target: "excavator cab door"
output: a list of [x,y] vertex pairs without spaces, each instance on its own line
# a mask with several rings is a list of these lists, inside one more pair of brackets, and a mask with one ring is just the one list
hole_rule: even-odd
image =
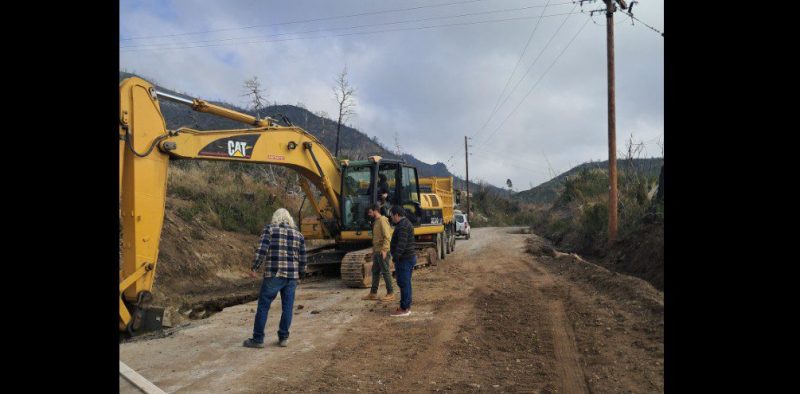
[[375,186],[376,182],[376,164],[370,163],[361,165],[351,165],[344,167],[342,179],[342,190],[341,199],[343,230],[369,230],[371,227],[368,219],[366,215],[366,210],[375,199],[376,190]]
[[416,167],[407,166],[403,165],[401,175],[401,189],[399,192],[401,200],[401,204],[406,211],[408,219],[415,225],[419,223],[422,213],[418,178]]

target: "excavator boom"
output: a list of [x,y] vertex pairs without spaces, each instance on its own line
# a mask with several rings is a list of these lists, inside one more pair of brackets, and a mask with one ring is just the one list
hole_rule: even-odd
[[[300,128],[279,126],[270,118],[260,119],[195,99],[191,100],[160,92],[151,84],[139,78],[129,78],[120,83],[120,125],[119,130],[120,168],[119,193],[121,201],[120,213],[122,228],[122,266],[120,274],[120,329],[135,330],[147,319],[140,306],[149,298],[156,267],[166,199],[167,173],[170,158],[238,161],[278,165],[290,168],[296,171],[323,193],[323,199],[317,202],[314,195],[308,195],[321,218],[335,219],[340,217],[338,196],[341,185],[341,172],[334,158],[318,139]],[[194,109],[255,126],[254,128],[205,132],[184,128],[168,132],[160,107],[159,97],[189,105]],[[308,194],[311,189],[303,188]]]

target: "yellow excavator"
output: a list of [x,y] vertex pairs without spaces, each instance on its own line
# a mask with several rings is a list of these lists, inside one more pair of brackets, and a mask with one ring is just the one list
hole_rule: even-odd
[[[367,219],[366,208],[378,200],[378,190],[388,195],[388,203],[403,206],[414,225],[421,265],[434,264],[444,256],[446,248],[441,200],[432,193],[421,193],[416,168],[399,161],[372,156],[365,160],[336,160],[316,137],[291,123],[282,126],[270,117],[261,119],[198,99],[191,99],[160,91],[148,81],[134,77],[121,81],[119,116],[119,189],[121,202],[120,213],[122,232],[122,265],[120,270],[119,329],[132,335],[159,329],[164,309],[150,305],[165,209],[168,167],[171,160],[225,160],[283,166],[295,170],[300,176],[300,184],[316,215],[300,219],[300,228],[306,239],[325,239],[334,241],[328,245],[308,251],[309,257],[308,269],[339,264],[342,281],[349,287],[366,287],[371,267],[371,225]],[[168,131],[160,106],[161,99],[186,105],[192,109],[247,124],[249,128],[228,130],[202,131],[184,128]],[[320,192],[315,194],[310,185]]]

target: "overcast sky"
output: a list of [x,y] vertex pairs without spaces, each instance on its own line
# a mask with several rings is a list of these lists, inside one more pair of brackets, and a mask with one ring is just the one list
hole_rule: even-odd
[[[369,136],[377,136],[386,146],[394,146],[394,133],[399,133],[401,149],[428,163],[445,162],[454,174],[464,176],[464,135],[475,136],[471,141],[470,178],[502,186],[509,177],[517,190],[524,190],[587,160],[607,160],[606,31],[604,13],[588,16],[588,11],[604,7],[601,2],[577,6],[566,0],[390,0],[178,1],[120,1],[120,68],[149,77],[159,84],[204,98],[244,105],[242,82],[255,75],[264,83],[271,102],[282,104],[302,103],[312,111],[338,112],[331,90],[334,78],[346,63],[351,81],[357,89],[357,115],[348,122]],[[632,133],[635,142],[645,142],[646,156],[662,156],[663,128],[663,37],[637,21],[634,26],[625,14],[615,14],[617,139],[618,150],[622,151]],[[663,32],[663,1],[642,0],[634,6],[634,17]],[[490,119],[498,100],[502,104]]]

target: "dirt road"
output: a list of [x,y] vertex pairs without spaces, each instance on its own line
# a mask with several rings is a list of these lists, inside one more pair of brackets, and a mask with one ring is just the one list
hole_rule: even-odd
[[[233,306],[163,338],[120,344],[120,359],[166,392],[245,393],[289,391],[360,392],[478,391],[563,393],[618,392],[663,392],[663,294],[642,280],[614,273],[565,254],[558,257],[535,256],[526,252],[530,242],[540,242],[536,236],[521,234],[510,228],[477,228],[469,241],[458,240],[456,251],[438,266],[416,270],[413,275],[414,301],[410,318],[391,318],[387,314],[397,306],[359,300],[366,290],[345,288],[334,279],[299,286],[289,348],[281,348],[270,344],[264,349],[241,348],[241,342],[250,335],[256,303]],[[267,326],[268,339],[275,339],[279,315],[279,300],[275,301]],[[120,392],[133,394],[137,390],[120,379]]]

